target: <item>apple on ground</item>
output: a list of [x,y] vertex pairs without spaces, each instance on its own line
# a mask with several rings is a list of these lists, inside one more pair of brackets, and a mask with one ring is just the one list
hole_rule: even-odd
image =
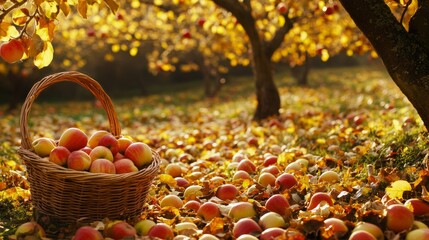
[[321,174],[318,180],[320,182],[332,183],[336,183],[340,181],[340,176],[335,172],[331,170],[329,170]]
[[364,230],[353,231],[352,233],[348,239],[349,240],[378,240],[372,234]]
[[397,233],[408,230],[413,226],[414,218],[413,212],[408,208],[405,206],[401,204],[393,204],[387,207],[386,216],[387,221],[386,222],[387,228]]
[[92,173],[98,173],[115,174],[116,172],[116,171],[114,163],[109,160],[101,158],[99,159],[97,159],[92,162],[89,171]]
[[81,130],[77,128],[69,128],[64,131],[60,137],[58,145],[66,147],[70,152],[74,151],[79,150],[87,146],[88,138],[86,134]]
[[280,214],[273,212],[268,212],[261,216],[259,220],[259,224],[262,228],[263,229],[267,229],[275,227],[282,228],[286,227],[286,223],[284,219]]
[[266,167],[262,169],[261,169],[260,173],[268,172],[274,175],[275,176],[277,176],[280,172],[280,171],[277,166],[273,165],[269,165],[271,166]]
[[281,215],[282,216],[286,215],[287,211],[290,206],[290,205],[286,197],[280,194],[274,194],[267,200],[265,204],[265,208],[270,211],[275,212]]
[[99,145],[98,144],[101,138],[106,135],[110,134],[112,134],[107,131],[103,130],[98,130],[91,134],[89,138],[88,139],[88,145],[90,148],[94,148]]
[[36,222],[34,221],[29,221],[31,222],[26,222],[24,223],[19,226],[18,227],[15,232],[15,235],[17,239],[33,239],[32,236],[35,239],[40,239],[46,236],[44,229]]
[[263,166],[267,167],[273,165],[275,165],[277,163],[278,157],[274,155],[270,155],[266,157],[265,158],[263,162]]
[[126,158],[122,158],[124,159],[120,159],[113,162],[115,169],[116,173],[118,174],[134,172],[138,172],[138,170],[137,168],[131,160]]
[[233,235],[236,239],[237,238],[244,234],[258,234],[262,232],[262,230],[261,228],[253,219],[249,218],[243,218],[234,224],[233,229]]
[[174,233],[171,227],[168,225],[164,223],[157,223],[149,229],[148,236],[152,238],[158,238],[168,240],[172,240],[174,237]]
[[107,148],[111,151],[111,152],[114,157],[118,152],[119,150],[119,146],[118,141],[113,135],[109,133],[101,137],[98,143],[98,146],[103,146]]
[[69,159],[70,152],[68,149],[62,146],[58,146],[53,149],[52,150],[49,155],[49,161],[50,161],[61,166],[65,166],[67,163],[68,157]]
[[289,173],[283,173],[276,178],[275,185],[281,190],[289,189],[295,186],[298,182],[294,175],[293,175]]
[[103,146],[96,146],[96,147],[92,149],[89,155],[90,155],[92,161],[96,160],[101,158],[106,159],[112,162],[114,158],[112,153],[107,147]]
[[91,157],[85,152],[81,150],[79,150],[71,152],[67,160],[67,167],[71,169],[82,171],[86,171],[89,170],[92,160],[91,162]]
[[249,173],[243,170],[239,170],[235,172],[232,179],[233,181],[242,180],[248,179],[252,179],[252,178]]
[[37,155],[41,157],[45,157],[49,156],[49,155],[52,150],[52,149],[56,147],[55,141],[49,138],[43,137],[44,138],[39,138],[33,141],[32,143],[34,150]]
[[231,207],[227,215],[235,221],[237,221],[243,218],[251,218],[255,216],[257,214],[252,203],[248,202],[236,202],[238,203],[233,203],[232,202]]
[[189,235],[187,236],[197,233],[198,229],[198,227],[195,223],[191,222],[179,222],[181,223],[177,223],[174,227],[174,232],[175,232],[179,235]]
[[237,170],[240,170],[245,171],[250,174],[254,172],[256,169],[256,167],[254,163],[248,159],[243,159],[243,160],[239,162],[237,166]]
[[383,240],[384,238],[384,234],[380,227],[377,226],[377,225],[367,222],[358,222],[353,230],[353,232],[363,230],[370,233],[378,240]]
[[324,202],[330,206],[334,205],[333,204],[333,201],[331,197],[328,193],[322,192],[316,192],[310,199],[310,200],[309,204],[307,208],[309,210],[311,210],[318,206],[321,202]]
[[181,166],[177,163],[169,163],[165,168],[165,173],[171,175],[173,177],[178,177],[182,175],[182,170]]
[[281,239],[289,239],[287,238],[286,237],[286,230],[282,228],[278,227],[272,227],[264,230],[259,237],[260,240],[264,240]]
[[406,234],[406,236],[405,240],[425,240],[429,239],[429,229],[418,229],[410,231]]
[[420,216],[429,215],[429,203],[417,198],[412,198],[405,201],[404,206],[410,208],[415,216]]
[[22,41],[18,39],[13,39],[8,42],[3,43],[0,47],[0,55],[3,59],[4,60],[9,63],[13,63],[18,61],[22,59],[25,50]]
[[204,202],[200,207],[197,212],[197,215],[206,221],[209,221],[216,217],[220,217],[221,215],[220,210],[217,204],[213,202]]
[[189,200],[194,200],[201,196],[203,196],[203,194],[201,190],[203,187],[199,185],[189,185],[185,190],[183,196],[184,194],[184,199]]
[[183,201],[176,195],[170,194],[165,196],[164,196],[160,202],[160,206],[162,207],[166,207],[168,206],[178,208],[178,209],[182,207],[183,205]]
[[150,148],[147,144],[140,142],[136,142],[129,145],[125,152],[125,157],[128,158],[133,161],[135,165],[138,169],[142,169],[144,167],[148,165],[152,162],[152,152]]
[[234,200],[238,194],[239,192],[236,186],[231,184],[221,184],[223,185],[219,186],[217,190],[215,195],[220,199],[225,201],[226,200]]
[[183,205],[183,206],[185,209],[192,210],[195,212],[197,212],[199,209],[201,205],[201,203],[195,200],[190,200]]
[[150,229],[150,228],[156,224],[154,221],[148,219],[144,219],[137,222],[134,226],[135,229],[138,236],[147,236]]
[[331,228],[337,238],[340,238],[345,235],[349,231],[347,226],[343,220],[333,217],[331,218],[325,219],[324,222],[325,228]]
[[177,186],[182,187],[186,187],[190,185],[188,184],[190,184],[188,180],[182,177],[177,177],[175,178]]
[[258,182],[261,186],[265,187],[270,186],[274,187],[275,185],[276,177],[272,174],[268,172],[264,172],[260,174],[258,178]]
[[[202,240],[218,240],[220,239],[215,236],[211,234],[206,233],[202,235],[197,239]],[[189,238],[184,238],[187,239]]]
[[250,234],[245,234],[241,235],[237,238],[235,239],[238,240],[259,240],[258,238]]
[[106,229],[105,234],[108,237],[119,240],[122,239],[131,238],[135,238],[137,234],[136,230],[133,226],[128,223],[124,221],[116,221]]
[[89,226],[82,226],[76,231],[74,237],[71,239],[76,240],[103,240],[104,238],[100,232],[94,228]]

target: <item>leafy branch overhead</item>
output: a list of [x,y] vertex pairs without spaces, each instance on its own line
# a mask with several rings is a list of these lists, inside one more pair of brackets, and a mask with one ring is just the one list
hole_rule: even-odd
[[0,3],[0,42],[8,42],[17,39],[14,44],[20,46],[17,48],[8,48],[8,55],[22,56],[20,58],[12,59],[8,62],[14,62],[22,59],[33,58],[35,67],[42,68],[50,64],[53,58],[54,52],[52,43],[57,24],[65,18],[72,12],[72,8],[76,8],[81,17],[86,19],[89,6],[104,4],[114,13],[119,9],[119,4],[113,0],[92,0],[88,1],[84,0],[72,1],[50,1],[40,0],[30,1],[24,0],[20,1],[14,0],[5,0]]

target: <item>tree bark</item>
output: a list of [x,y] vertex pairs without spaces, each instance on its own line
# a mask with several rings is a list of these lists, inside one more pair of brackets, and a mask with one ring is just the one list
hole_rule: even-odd
[[427,130],[429,130],[429,102],[427,97],[429,93],[429,52],[427,48],[429,41],[424,33],[428,33],[429,5],[429,0],[419,0],[419,7],[416,13],[410,21],[410,32],[407,32],[401,23],[397,20],[383,0],[340,0],[343,6],[352,18],[359,29],[364,33],[375,49],[383,62],[392,79],[408,99],[415,108],[423,121]]

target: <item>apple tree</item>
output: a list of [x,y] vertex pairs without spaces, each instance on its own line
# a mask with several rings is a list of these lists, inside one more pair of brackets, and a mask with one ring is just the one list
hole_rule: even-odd
[[339,0],[347,11],[358,27],[365,35],[371,43],[383,62],[392,79],[416,109],[426,128],[429,129],[429,102],[427,98],[429,90],[429,0],[363,0],[359,1],[349,0]]

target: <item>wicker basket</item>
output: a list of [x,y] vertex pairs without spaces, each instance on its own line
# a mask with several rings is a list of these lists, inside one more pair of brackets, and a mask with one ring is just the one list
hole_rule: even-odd
[[33,102],[44,89],[56,83],[67,81],[75,82],[90,91],[101,103],[107,114],[111,133],[118,138],[122,132],[110,98],[96,81],[84,74],[77,72],[62,72],[45,77],[34,85],[30,91],[21,109],[20,126],[22,140],[21,147],[18,152],[27,167],[28,176],[34,209],[36,213],[51,217],[54,221],[69,222],[88,222],[105,218],[114,219],[129,219],[139,216],[142,212],[147,194],[155,177],[158,173],[160,161],[159,155],[153,151],[153,161],[151,165],[135,173],[115,174],[93,173],[68,169],[52,163],[35,154],[32,145],[32,141],[28,131],[28,116]]

